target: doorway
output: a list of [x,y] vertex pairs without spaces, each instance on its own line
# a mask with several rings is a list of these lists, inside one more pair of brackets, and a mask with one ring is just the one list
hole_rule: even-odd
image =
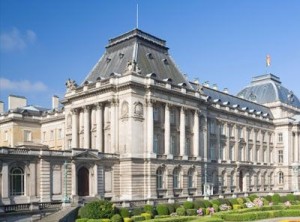
[[81,196],[89,196],[89,170],[85,167],[81,167],[78,171],[77,177],[78,189],[78,195]]

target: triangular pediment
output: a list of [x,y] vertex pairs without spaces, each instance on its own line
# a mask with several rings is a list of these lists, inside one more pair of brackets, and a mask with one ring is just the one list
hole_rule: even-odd
[[90,159],[98,160],[100,159],[96,153],[95,151],[86,150],[80,151],[82,150],[73,150],[74,154],[73,152],[73,158],[78,159],[87,159],[92,160]]

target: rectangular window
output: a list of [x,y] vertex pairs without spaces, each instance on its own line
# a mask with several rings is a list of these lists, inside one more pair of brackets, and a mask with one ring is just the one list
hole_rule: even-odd
[[50,132],[50,140],[53,140],[54,138],[54,131],[52,129]]
[[155,122],[158,122],[159,120],[159,111],[158,107],[154,107],[153,114],[153,118]]
[[154,136],[153,141],[154,139],[153,144],[153,151],[154,153],[158,153],[159,145],[159,136],[156,134],[154,134]]
[[171,136],[171,154],[175,155],[176,153],[176,140],[175,136]]
[[32,136],[31,131],[27,130],[25,130],[24,133],[24,141],[28,141],[26,142],[32,141]]
[[58,139],[62,139],[62,129],[58,129]]
[[282,133],[278,133],[278,142],[283,142],[283,134]]
[[232,162],[234,159],[234,146],[231,146],[229,152],[229,158]]
[[44,130],[43,135],[43,136],[42,140],[45,141],[46,141],[46,132]]
[[5,131],[4,136],[4,141],[8,141],[8,131]]
[[175,112],[172,108],[172,110],[170,110],[170,122],[171,124],[175,124]]
[[185,118],[185,125],[186,127],[190,125],[190,120],[189,115],[190,114],[186,113]]
[[248,150],[248,157],[249,161],[253,161],[252,148],[249,147]]
[[279,150],[278,153],[278,163],[283,163],[283,150]]

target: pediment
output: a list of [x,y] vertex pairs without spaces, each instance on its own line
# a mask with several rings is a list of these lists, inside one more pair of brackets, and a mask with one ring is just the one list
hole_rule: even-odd
[[98,160],[100,159],[96,153],[94,152],[96,151],[92,151],[86,150],[84,151],[76,151],[76,152],[73,156],[73,158],[78,159],[87,159],[92,160],[90,159]]

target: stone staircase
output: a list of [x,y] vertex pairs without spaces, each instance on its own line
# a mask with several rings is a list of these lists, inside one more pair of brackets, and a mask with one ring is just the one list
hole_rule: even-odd
[[76,206],[68,206],[63,208],[59,211],[55,213],[45,217],[44,218],[35,220],[35,221],[46,222],[71,222],[75,221],[75,218],[77,214],[78,207]]

